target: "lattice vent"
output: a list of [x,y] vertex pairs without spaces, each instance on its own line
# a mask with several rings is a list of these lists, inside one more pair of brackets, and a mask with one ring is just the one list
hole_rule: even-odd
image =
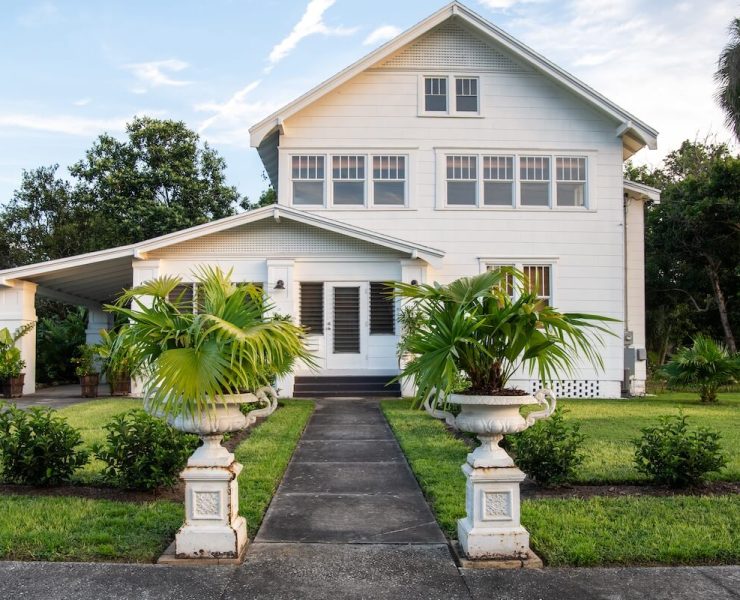
[[[549,386],[558,398],[564,397],[567,398],[595,398],[600,397],[600,384],[598,380],[563,380],[552,382]],[[534,393],[543,387],[542,381],[530,381],[530,392]]]
[[450,69],[465,69],[514,73],[525,72],[525,68],[515,62],[507,56],[476,37],[459,25],[447,22],[434,29],[376,67],[380,69],[402,69],[425,70]]
[[271,219],[237,227],[191,240],[152,252],[152,258],[200,257],[205,256],[232,257],[325,256],[399,256],[399,252],[360,240],[300,223],[284,220],[278,223]]

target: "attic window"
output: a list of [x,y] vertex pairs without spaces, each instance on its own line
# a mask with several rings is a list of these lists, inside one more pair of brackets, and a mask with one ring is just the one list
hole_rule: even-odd
[[301,155],[292,157],[293,205],[324,205],[324,181],[325,177],[324,156],[320,155]]
[[464,78],[460,77],[455,79],[456,95],[456,112],[467,112],[478,113],[478,78],[474,77]]
[[426,112],[436,112],[447,113],[447,77],[426,77],[424,83],[425,88],[424,97],[424,108]]

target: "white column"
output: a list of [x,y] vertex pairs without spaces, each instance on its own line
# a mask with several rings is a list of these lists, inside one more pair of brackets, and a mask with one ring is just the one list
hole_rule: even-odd
[[626,303],[625,310],[626,318],[625,329],[632,332],[632,342],[626,354],[633,360],[625,368],[635,367],[630,382],[630,394],[637,396],[644,395],[647,376],[645,308],[645,268],[644,245],[644,201],[633,198],[627,198],[625,213],[625,284],[626,288],[625,299]]
[[[267,278],[265,291],[274,306],[272,313],[295,316],[294,312],[296,299],[296,293],[294,279],[294,259],[267,259]],[[287,398],[293,395],[295,375],[291,374],[279,378],[275,385],[280,398]]]
[[100,329],[109,329],[111,325],[111,315],[103,310],[102,308],[98,309],[89,308],[88,311],[88,315],[86,333],[86,344],[98,344],[101,340]]
[[[426,283],[428,266],[425,262],[419,259],[405,259],[401,261],[401,282],[409,284],[416,282],[418,284]],[[400,383],[401,385],[401,395],[404,397],[410,397],[416,395],[416,389],[411,380],[407,378],[403,378]],[[400,367],[403,368],[405,360],[402,357]]]
[[[134,259],[132,264],[133,272],[133,285],[134,287],[156,278],[160,275],[161,267],[161,260],[142,260]],[[131,397],[141,397],[143,394],[143,382],[136,378],[132,378],[131,383]],[[150,297],[143,296],[139,298],[144,305],[150,300]]]
[[[7,327],[12,333],[18,328],[28,323],[37,321],[35,306],[35,297],[37,285],[31,282],[19,280],[10,280],[5,282],[5,287],[0,287],[0,328]],[[36,332],[32,331],[16,342],[26,366],[24,370],[25,378],[23,394],[35,393],[36,358]]]

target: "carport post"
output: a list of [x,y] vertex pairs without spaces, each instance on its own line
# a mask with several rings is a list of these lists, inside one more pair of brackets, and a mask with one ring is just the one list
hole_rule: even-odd
[[[20,280],[4,280],[0,286],[0,328],[7,327],[11,332],[28,323],[37,321],[35,306],[36,284],[31,282]],[[36,359],[36,332],[32,331],[16,343],[26,364],[24,369],[25,379],[23,393],[30,394],[35,392]]]

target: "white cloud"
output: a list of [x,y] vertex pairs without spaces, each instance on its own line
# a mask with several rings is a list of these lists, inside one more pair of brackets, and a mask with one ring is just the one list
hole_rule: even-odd
[[126,64],[123,68],[132,72],[132,73],[145,88],[139,87],[130,90],[134,93],[146,93],[146,87],[169,86],[181,86],[188,85],[193,82],[182,80],[173,79],[168,73],[179,72],[185,69],[189,66],[186,62],[176,59],[165,60]]
[[523,0],[479,0],[479,3],[485,6],[490,9],[495,10],[501,10],[510,8]]
[[272,48],[268,58],[269,64],[265,71],[269,72],[278,63],[292,52],[302,39],[317,34],[328,36],[350,35],[356,32],[358,28],[332,27],[327,26],[323,20],[324,13],[334,4],[336,0],[310,0],[302,17],[287,36]]
[[73,102],[74,107],[75,106],[82,107],[87,105],[91,103],[92,99],[88,97],[84,97],[86,98],[81,98]]
[[221,103],[213,101],[196,104],[193,108],[196,112],[213,113],[201,122],[197,128],[198,132],[206,137],[208,141],[249,147],[249,135],[248,130],[251,125],[278,109],[283,104],[273,101],[267,102],[260,100],[249,101],[248,97],[260,84],[262,80],[255,80],[236,92],[227,100]]
[[0,114],[0,129],[22,129],[70,135],[85,136],[98,135],[104,132],[119,132],[124,130],[127,120],[126,118],[88,118],[66,115],[43,115],[18,113],[20,114]]
[[384,25],[375,29],[367,36],[363,42],[363,45],[374,45],[381,42],[385,42],[395,37],[401,33],[401,28],[391,25]]
[[569,0],[559,5],[560,19],[552,19],[552,12],[530,5],[518,6],[516,19],[510,21],[508,27],[514,35],[659,131],[659,151],[643,150],[635,157],[636,161],[657,164],[666,153],[676,148],[685,139],[703,138],[707,133],[718,133],[721,141],[730,137],[722,122],[722,115],[713,97],[715,86],[712,77],[719,53],[727,38],[727,26],[737,10],[732,1],[723,0],[710,5],[693,3],[694,11],[676,10],[672,4],[646,3],[637,0]]

